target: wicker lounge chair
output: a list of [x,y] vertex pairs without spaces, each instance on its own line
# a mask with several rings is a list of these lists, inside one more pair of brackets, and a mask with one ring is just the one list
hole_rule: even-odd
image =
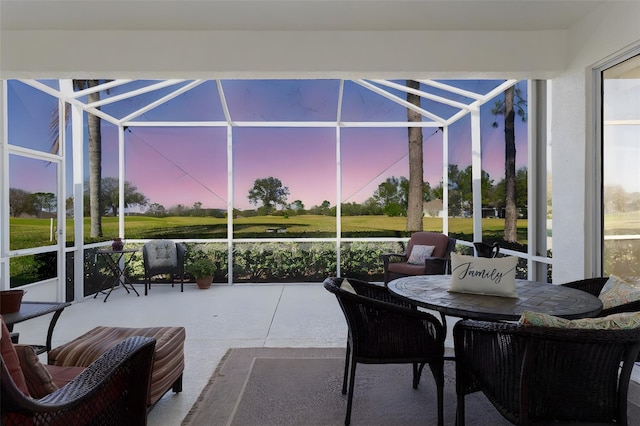
[[155,343],[155,339],[137,336],[128,338],[110,349],[71,381],[44,397],[34,398],[26,394],[16,384],[14,377],[16,367],[7,365],[3,356],[0,360],[0,370],[2,425],[112,425],[117,426],[126,424],[145,425],[147,421],[147,396],[149,392],[151,371]]
[[[410,240],[404,253],[386,253],[381,255],[383,261],[384,273],[384,280],[385,284],[394,279],[405,276],[418,275],[438,275],[447,273],[450,254],[455,247],[456,240],[442,233],[426,232],[417,232],[412,235]],[[427,246],[434,246],[433,251],[431,255],[418,264],[414,263],[410,263],[410,259],[413,247],[418,245]]]

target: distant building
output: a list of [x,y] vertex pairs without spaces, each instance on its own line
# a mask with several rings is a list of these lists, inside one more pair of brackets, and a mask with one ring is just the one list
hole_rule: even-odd
[[423,209],[424,217],[433,217],[444,218],[443,201],[439,199],[428,201],[423,203]]

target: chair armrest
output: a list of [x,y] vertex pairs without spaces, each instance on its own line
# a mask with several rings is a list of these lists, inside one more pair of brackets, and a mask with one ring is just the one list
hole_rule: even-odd
[[569,282],[560,285],[576,289],[587,292],[597,297],[608,280],[608,277],[598,277],[596,278],[591,278]]
[[179,243],[176,243],[177,256],[179,264],[184,262],[186,250],[183,244]]
[[145,273],[145,275],[147,275],[148,269],[149,260],[148,259],[148,250],[145,244],[142,248],[143,260],[143,265]]
[[624,304],[612,307],[607,309],[604,309],[596,316],[601,317],[607,316],[613,314],[629,312],[640,312],[640,301],[635,301]]
[[186,251],[185,246],[180,243],[176,243],[177,257],[177,268],[178,268],[180,272],[178,273],[183,274],[184,274],[184,267]]
[[2,402],[3,420],[10,415],[11,421],[21,424],[27,422],[37,424],[43,423],[68,424],[146,424],[147,399],[150,388],[151,371],[156,340],[153,338],[134,336],[124,340],[107,351],[68,384],[40,399],[33,399],[25,396],[14,387],[2,385]]
[[429,257],[425,259],[425,275],[441,275],[446,273],[446,268],[448,260],[449,259],[437,257]]

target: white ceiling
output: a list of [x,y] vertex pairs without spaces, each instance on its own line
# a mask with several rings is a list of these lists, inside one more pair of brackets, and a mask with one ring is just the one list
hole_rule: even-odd
[[231,30],[249,31],[296,30],[337,31],[341,30],[370,31],[427,30],[513,31],[560,30],[567,29],[600,6],[609,2],[605,0],[575,0],[563,1],[541,0],[451,0],[381,1],[359,0],[294,0],[282,1],[260,0],[168,0],[164,1],[150,0],[119,1],[91,0],[58,1],[54,0],[0,0],[0,29],[5,30]]

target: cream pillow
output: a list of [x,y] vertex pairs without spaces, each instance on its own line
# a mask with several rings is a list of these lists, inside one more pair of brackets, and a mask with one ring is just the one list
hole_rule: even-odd
[[171,267],[177,265],[177,255],[176,246],[173,241],[165,240],[154,240],[147,243],[147,250],[149,262],[153,267]]
[[436,246],[426,245],[414,245],[411,252],[409,257],[407,263],[411,264],[420,265],[424,265],[427,258],[431,257],[434,250]]
[[518,261],[517,257],[513,256],[498,258],[485,258],[462,255],[453,252],[451,255],[451,264],[452,276],[449,292],[469,293],[518,298],[515,288],[515,278],[516,266]]
[[357,294],[355,290],[351,284],[349,283],[347,279],[343,279],[340,287],[342,290],[355,294]]
[[570,320],[542,313],[524,311],[518,323],[524,325],[546,327],[574,329],[591,329],[602,330],[631,329],[640,327],[640,312],[629,312],[614,314],[603,317]]
[[620,278],[611,275],[610,277],[600,292],[599,297],[603,304],[603,309],[608,309],[613,307],[640,300],[640,286],[634,285],[624,281]]

